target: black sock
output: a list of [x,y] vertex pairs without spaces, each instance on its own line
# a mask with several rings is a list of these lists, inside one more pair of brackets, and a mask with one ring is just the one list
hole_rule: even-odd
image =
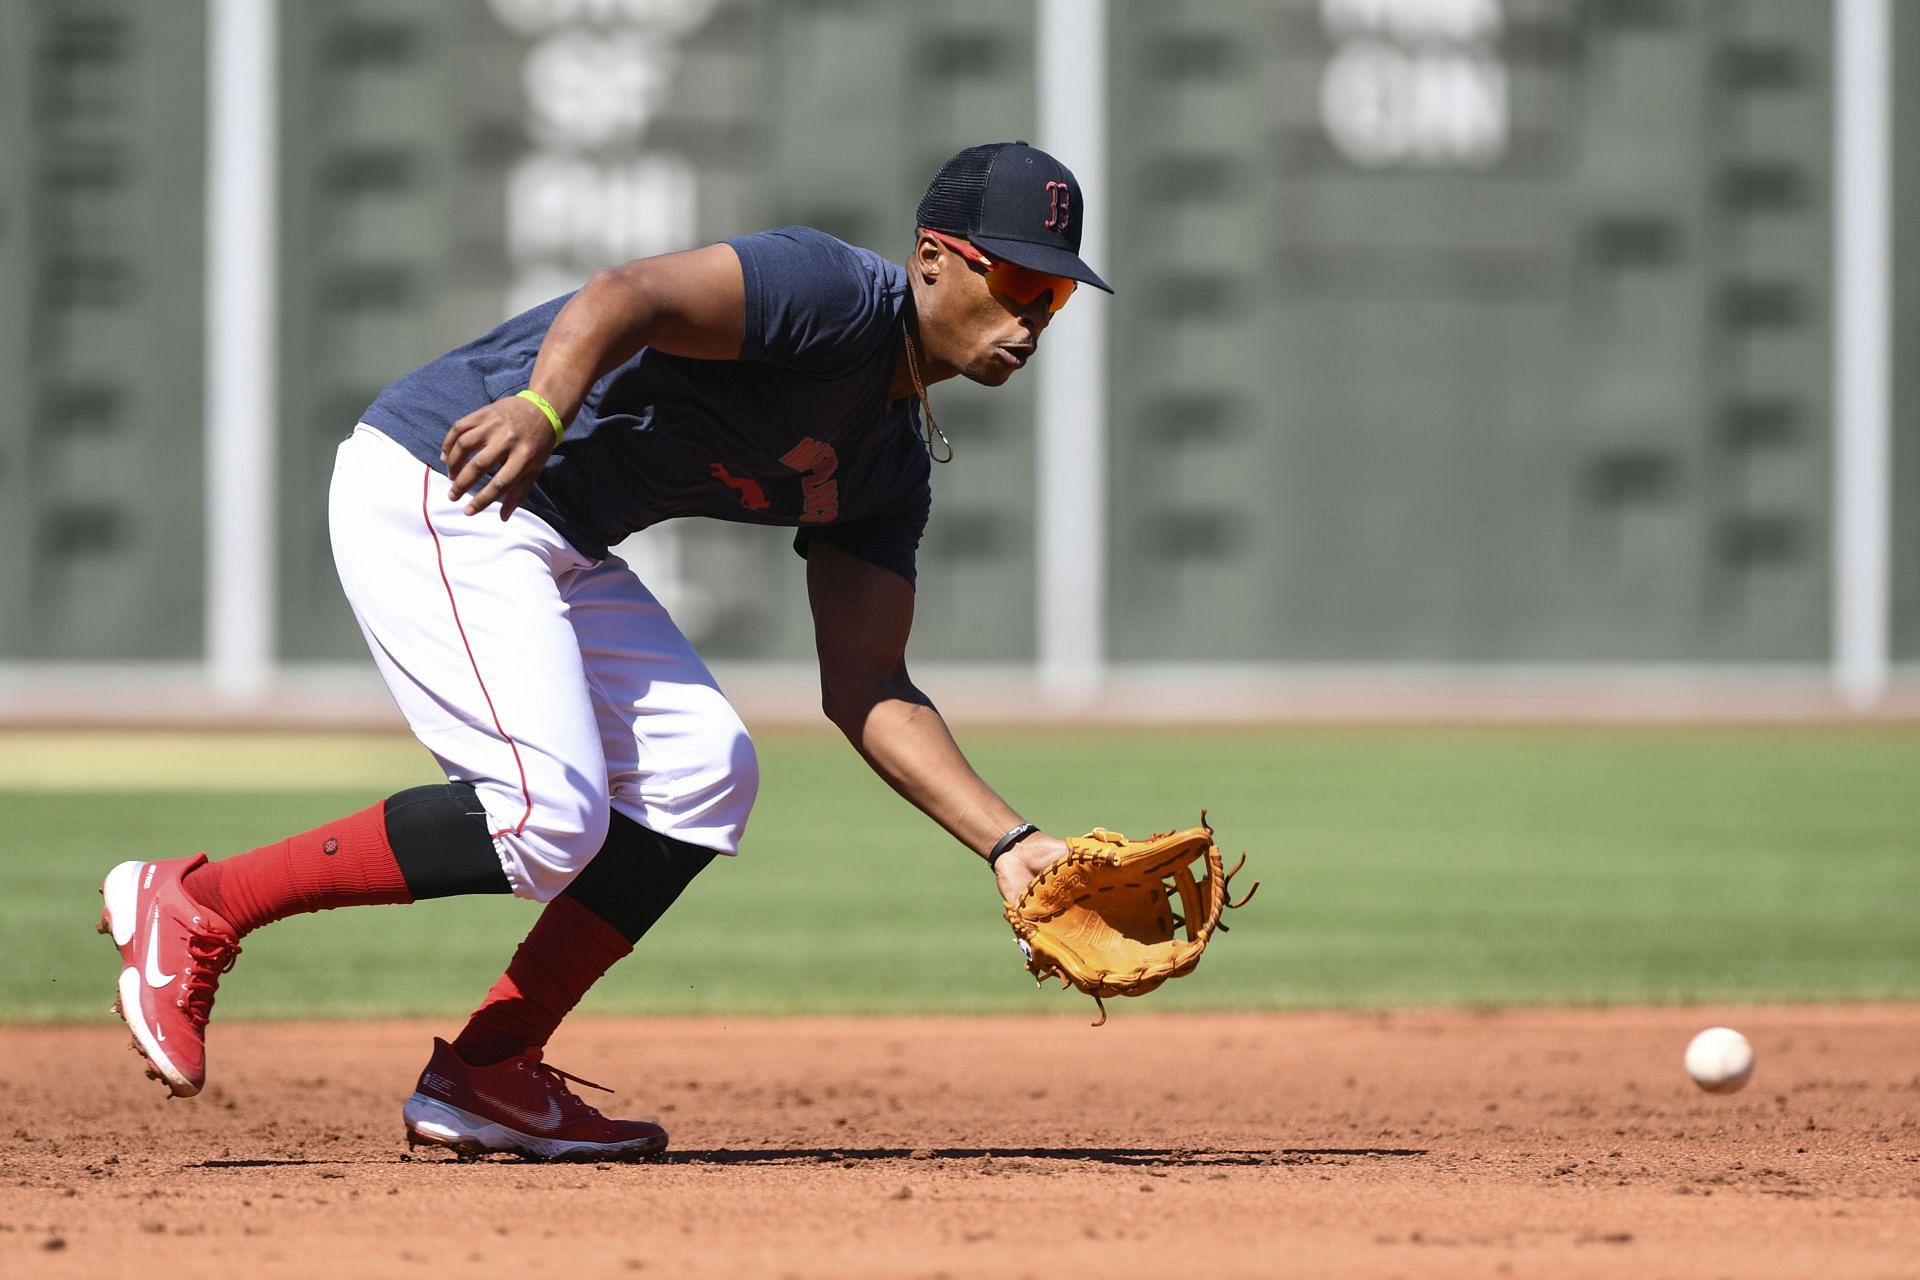
[[487,817],[472,786],[463,782],[417,787],[394,794],[385,803],[384,815],[388,842],[414,900],[470,894],[507,894],[512,891],[491,838]]
[[630,943],[637,942],[677,899],[694,877],[716,856],[713,851],[654,832],[617,812],[612,813],[607,840],[592,861],[571,882],[563,892],[612,926]]

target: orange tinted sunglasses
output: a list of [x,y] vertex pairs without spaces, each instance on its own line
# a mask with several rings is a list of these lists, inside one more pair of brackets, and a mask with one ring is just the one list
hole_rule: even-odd
[[970,242],[922,227],[921,233],[931,236],[969,262],[983,268],[990,289],[1008,298],[1021,307],[1031,306],[1043,293],[1051,292],[1048,313],[1056,313],[1064,306],[1075,290],[1078,282],[1070,277],[1043,273],[1008,262],[994,260]]

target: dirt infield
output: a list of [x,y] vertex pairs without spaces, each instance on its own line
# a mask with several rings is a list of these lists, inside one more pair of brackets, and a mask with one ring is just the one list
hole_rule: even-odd
[[[215,1025],[212,1086],[199,1100],[172,1101],[143,1077],[118,1025],[0,1030],[0,1275],[27,1276],[259,1276],[570,1275],[742,1276],[1343,1275],[1913,1276],[1920,1268],[1920,1007],[1162,1016],[1125,1004],[1101,1030],[1065,1014],[1038,1019],[577,1020],[554,1046],[556,1065],[623,1090],[607,1110],[662,1117],[675,1143],[664,1160],[640,1165],[536,1165],[503,1158],[468,1164],[404,1147],[398,1115],[432,1034],[421,1024]],[[1687,1036],[1717,1020],[1745,1029],[1760,1053],[1754,1086],[1728,1099],[1699,1094],[1678,1067]]]

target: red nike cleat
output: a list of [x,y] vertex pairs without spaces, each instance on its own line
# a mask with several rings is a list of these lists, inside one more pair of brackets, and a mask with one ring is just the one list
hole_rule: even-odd
[[127,861],[111,869],[102,886],[104,905],[99,931],[111,934],[126,967],[121,971],[115,1008],[132,1031],[137,1049],[149,1062],[149,1074],[165,1082],[175,1096],[190,1097],[200,1092],[205,1080],[205,1031],[220,976],[231,968],[240,950],[236,933],[225,921],[191,898],[181,881],[185,875],[208,860],[204,855],[154,862]]
[[651,1122],[609,1120],[567,1088],[567,1081],[612,1091],[544,1064],[537,1049],[490,1066],[470,1066],[446,1041],[435,1038],[433,1055],[403,1110],[410,1148],[417,1143],[446,1147],[467,1158],[500,1151],[538,1160],[588,1160],[635,1159],[664,1151],[669,1141],[665,1130]]

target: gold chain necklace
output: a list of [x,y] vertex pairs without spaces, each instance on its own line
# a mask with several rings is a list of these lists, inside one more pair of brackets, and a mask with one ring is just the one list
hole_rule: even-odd
[[[953,446],[939,426],[933,414],[927,392],[919,371],[915,346],[907,318],[902,317],[902,330],[910,376],[922,408],[925,421],[922,437],[930,457],[934,462],[943,464],[952,461],[954,454]],[[936,435],[945,449],[947,454],[943,458],[934,452],[933,439]]]

